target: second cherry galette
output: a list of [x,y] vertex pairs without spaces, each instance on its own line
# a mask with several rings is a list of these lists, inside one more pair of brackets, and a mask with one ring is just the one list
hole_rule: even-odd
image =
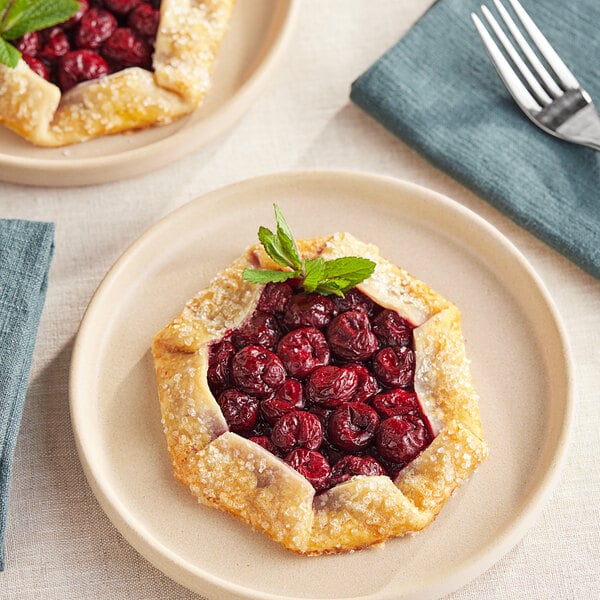
[[34,144],[41,146],[60,146],[84,141],[99,136],[169,123],[195,110],[203,100],[210,86],[213,68],[219,47],[226,32],[235,0],[77,0],[80,9],[66,21],[45,29],[26,33],[13,42],[22,56],[13,68],[0,63],[0,122]]

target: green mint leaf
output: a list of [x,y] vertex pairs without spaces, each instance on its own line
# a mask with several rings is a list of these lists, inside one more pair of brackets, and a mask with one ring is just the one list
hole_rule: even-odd
[[0,3],[1,8],[0,17],[0,30],[2,32],[15,23],[26,8],[36,0],[2,0]]
[[12,0],[0,0],[0,21],[3,20],[4,13],[6,12],[8,6],[11,1]]
[[294,265],[287,254],[286,249],[282,247],[278,236],[276,235],[267,228],[260,226],[258,233],[258,238],[268,255],[277,263],[285,267],[290,267],[294,268]]
[[243,271],[242,278],[246,281],[258,284],[263,284],[271,282],[283,282],[289,279],[301,276],[300,272],[292,271],[262,270],[256,269],[246,269]]
[[22,54],[14,46],[0,37],[0,63],[12,68],[16,67]]
[[295,241],[292,233],[278,205],[274,204],[274,209],[277,227],[277,233],[281,246],[290,260],[292,268],[297,269],[302,269],[302,261]]
[[359,257],[345,257],[326,261],[322,257],[302,259],[291,231],[278,204],[273,204],[277,226],[276,233],[263,226],[259,227],[258,237],[268,255],[278,264],[292,269],[292,271],[262,270],[258,269],[250,270],[245,268],[242,279],[255,283],[282,282],[292,278],[302,278],[302,286],[306,292],[315,292],[327,295],[333,294],[343,298],[345,292],[371,276],[377,265],[371,260]]
[[376,266],[374,262],[368,259],[357,257],[345,257],[324,262],[324,272],[314,291],[323,294],[334,294],[339,296],[343,296],[345,292],[366,279],[372,274]]
[[325,261],[320,257],[318,258],[307,258],[304,262],[304,280],[302,283],[302,287],[308,292],[314,292],[322,281],[325,274]]
[[317,293],[324,295],[330,295],[332,294],[340,297],[344,297],[344,286],[340,284],[337,280],[328,280],[320,283],[314,291]]
[[7,40],[14,40],[29,32],[40,30],[66,21],[79,10],[80,4],[75,0],[41,0],[34,2],[23,0],[17,0],[12,6],[5,20],[2,36]]
[[371,276],[375,269],[375,263],[371,260],[366,258],[350,256],[327,261],[325,264],[325,279],[346,279],[355,282],[353,286]]

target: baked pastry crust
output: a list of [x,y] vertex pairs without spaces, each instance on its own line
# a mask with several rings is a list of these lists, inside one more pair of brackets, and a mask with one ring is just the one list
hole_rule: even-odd
[[63,95],[58,87],[34,73],[22,59],[14,70],[0,63],[0,122],[34,144],[49,147],[68,145],[104,135],[169,123],[193,111],[201,102],[209,89],[213,67],[219,46],[226,32],[235,0],[162,0],[160,21],[153,58],[154,73],[138,67],[128,68],[102,78],[79,84]]
[[488,455],[482,431],[477,398],[466,357],[458,309],[423,283],[380,256],[378,249],[344,232],[326,237],[298,241],[302,256],[330,259],[349,255],[367,257],[377,262],[374,274],[357,287],[380,305],[395,310],[414,324],[415,359],[415,389],[436,436],[430,445],[393,480],[386,476],[356,476],[316,496],[311,484],[287,464],[257,444],[229,431],[220,409],[207,384],[208,346],[230,329],[239,327],[254,310],[264,287],[241,280],[245,267],[279,269],[259,245],[253,246],[186,304],[181,314],[154,337],[153,347],[163,424],[175,474],[201,502],[237,516],[291,550],[303,554],[333,553],[359,549],[393,537],[421,530],[433,520],[452,493]]

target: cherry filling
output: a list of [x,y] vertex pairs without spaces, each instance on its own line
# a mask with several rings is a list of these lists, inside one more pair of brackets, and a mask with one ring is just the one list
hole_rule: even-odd
[[59,86],[65,92],[81,82],[98,78],[128,67],[136,66],[151,70],[152,58],[160,17],[160,0],[78,0],[80,8],[74,16],[62,24],[36,32],[26,34],[16,41],[17,48],[22,52],[23,58],[34,72]]
[[268,283],[264,288],[255,311],[242,326],[210,345],[207,379],[231,430],[253,441],[284,460],[301,474],[320,492],[357,475],[385,475],[393,477],[431,443],[434,435],[414,390],[415,358],[414,354],[413,325],[394,311],[381,307],[354,287],[343,299],[300,291],[288,283]]

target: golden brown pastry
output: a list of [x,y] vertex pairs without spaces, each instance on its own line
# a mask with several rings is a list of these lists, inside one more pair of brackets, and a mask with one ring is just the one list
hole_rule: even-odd
[[210,86],[212,71],[218,49],[227,29],[235,0],[162,0],[159,25],[152,60],[153,72],[136,66],[127,68],[103,77],[79,84],[62,94],[60,88],[34,72],[22,58],[15,69],[0,64],[0,122],[36,145],[52,147],[81,142],[95,137],[169,123],[195,110],[203,100]]
[[[154,337],[153,348],[164,429],[176,477],[189,488],[199,501],[235,515],[287,548],[301,554],[335,553],[358,549],[424,528],[435,518],[445,502],[487,455],[479,414],[478,401],[466,359],[458,309],[427,286],[380,256],[378,249],[345,233],[298,242],[302,256],[329,259],[345,256],[368,257],[376,263],[375,273],[342,299],[326,297],[325,302],[300,292],[279,294],[287,284],[256,285],[241,279],[245,267],[280,269],[259,246],[253,246],[186,304],[181,314]],[[300,337],[312,344],[303,361],[295,362],[290,339]],[[259,379],[243,370],[249,365],[263,369]],[[314,301],[312,313],[295,309]],[[340,386],[332,396],[331,376]],[[222,358],[228,348],[233,357]]]

